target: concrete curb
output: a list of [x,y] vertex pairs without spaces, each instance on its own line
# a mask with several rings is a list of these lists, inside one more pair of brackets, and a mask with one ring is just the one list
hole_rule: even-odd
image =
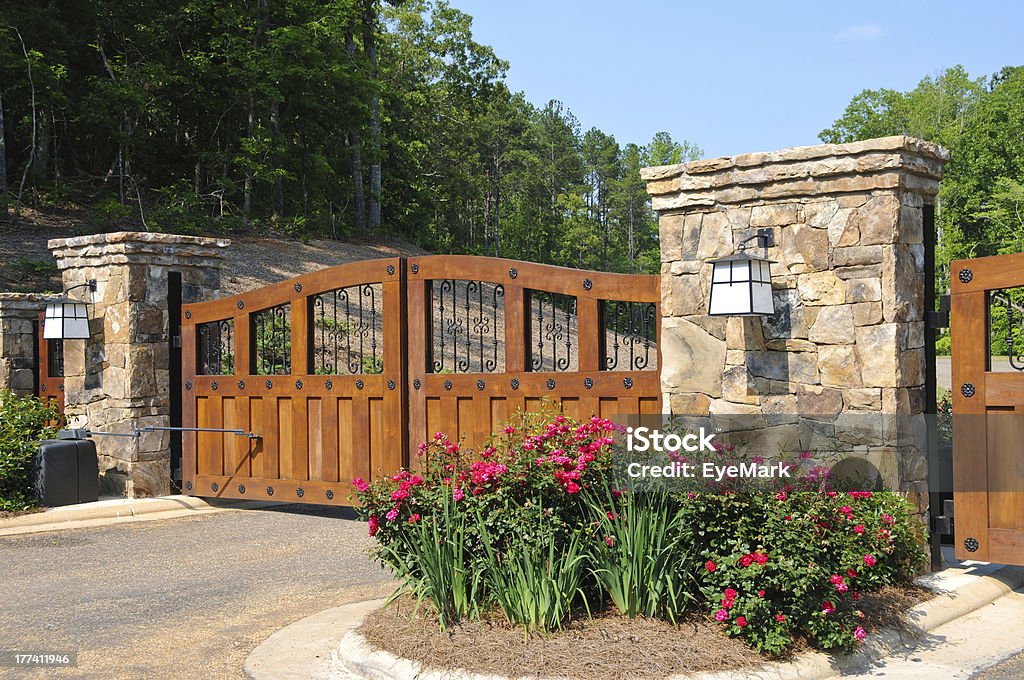
[[55,508],[41,512],[4,519],[0,519],[0,536],[14,535],[103,525],[112,523],[172,518],[235,509],[251,509],[281,505],[277,503],[254,501],[221,501],[181,495],[153,498],[131,499],[112,499]]
[[[269,680],[273,678],[367,678],[375,680],[389,678],[495,680],[494,676],[486,676],[456,671],[425,670],[417,663],[375,648],[354,631],[365,615],[383,604],[384,600],[374,600],[324,611],[277,632],[248,657],[259,660],[258,668],[246,662],[246,674],[254,680]],[[701,680],[822,680],[870,664],[895,653],[911,649],[931,631],[942,625],[971,613],[1024,585],[1024,567],[1003,567],[989,574],[983,575],[953,591],[940,592],[933,598],[910,609],[906,630],[888,628],[873,634],[861,650],[851,655],[834,656],[820,652],[809,652],[788,663],[771,663],[758,670],[671,676],[679,680],[697,678]],[[300,659],[292,652],[302,645],[310,646],[314,643],[306,637],[318,624],[331,621],[330,640],[322,639],[323,645],[334,640],[335,646],[330,659],[326,659],[319,645],[317,657]],[[274,665],[276,653],[287,659],[287,666],[281,669]]]

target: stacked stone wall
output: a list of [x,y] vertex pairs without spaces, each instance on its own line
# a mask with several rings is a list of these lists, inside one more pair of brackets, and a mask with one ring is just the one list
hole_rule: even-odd
[[0,389],[7,389],[21,395],[35,395],[37,363],[36,338],[38,318],[44,309],[48,296],[35,293],[0,293]]

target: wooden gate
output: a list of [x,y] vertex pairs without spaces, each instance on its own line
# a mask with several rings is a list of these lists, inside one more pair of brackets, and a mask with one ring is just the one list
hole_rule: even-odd
[[[65,407],[64,389],[64,365],[63,340],[43,338],[45,311],[39,315],[36,331],[36,375],[37,395],[40,400],[55,408],[62,415]],[[54,425],[61,425],[58,420]]]
[[[951,262],[951,330],[952,352],[954,497],[955,509],[956,554],[958,558],[1024,565],[1024,371],[1024,339],[1019,328],[1024,297],[1024,254],[1015,254]],[[993,343],[1008,344],[1009,362],[993,370]]]
[[202,496],[269,499],[306,503],[348,505],[352,477],[375,478],[409,464],[409,452],[439,430],[476,447],[501,423],[520,409],[535,409],[547,397],[572,417],[650,415],[661,414],[659,372],[659,277],[591,272],[499,259],[464,256],[431,256],[408,259],[383,259],[338,266],[239,295],[183,307],[183,427],[231,432],[186,431],[183,440],[183,487],[186,493]]

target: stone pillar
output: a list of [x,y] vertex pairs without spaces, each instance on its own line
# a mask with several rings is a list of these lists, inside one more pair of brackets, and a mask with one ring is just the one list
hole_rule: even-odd
[[[793,418],[811,417],[828,424],[844,414],[879,414],[878,421],[891,423],[890,415],[917,415],[924,410],[924,280],[923,205],[934,203],[948,151],[922,140],[899,136],[846,144],[803,147],[643,169],[642,174],[659,217],[662,265],[663,362],[662,379],[665,406],[675,414],[727,414],[761,416],[765,427]],[[767,317],[711,317],[707,315],[711,267],[706,260],[733,253],[740,242],[764,227],[773,227],[777,246],[770,248],[775,314]],[[923,451],[894,448],[889,441],[874,442],[882,446],[855,446],[889,487],[909,491],[919,505],[926,502],[926,463]],[[810,448],[806,440],[782,443]]]
[[[89,300],[91,339],[65,341],[65,411],[71,425],[97,431],[126,433],[146,426],[167,426],[171,406],[169,396],[169,347],[168,274],[175,271],[181,275],[183,303],[194,302],[216,297],[220,287],[220,271],[227,240],[149,233],[118,232],[50,241],[48,245],[56,258],[66,290],[95,278],[98,291],[80,288],[70,294],[76,299]],[[170,438],[167,432],[155,432],[136,439],[125,437],[95,437],[100,460],[101,494],[142,497],[168,494],[170,478]]]
[[36,390],[37,353],[36,348],[36,324],[49,296],[33,293],[0,293],[0,390],[7,389],[21,395],[34,395]]

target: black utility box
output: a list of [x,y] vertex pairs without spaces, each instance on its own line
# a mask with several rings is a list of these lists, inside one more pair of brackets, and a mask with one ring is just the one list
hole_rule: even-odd
[[45,440],[41,443],[36,466],[36,488],[40,505],[47,507],[55,507],[98,500],[98,462],[95,442],[88,439],[75,439],[71,440]]

